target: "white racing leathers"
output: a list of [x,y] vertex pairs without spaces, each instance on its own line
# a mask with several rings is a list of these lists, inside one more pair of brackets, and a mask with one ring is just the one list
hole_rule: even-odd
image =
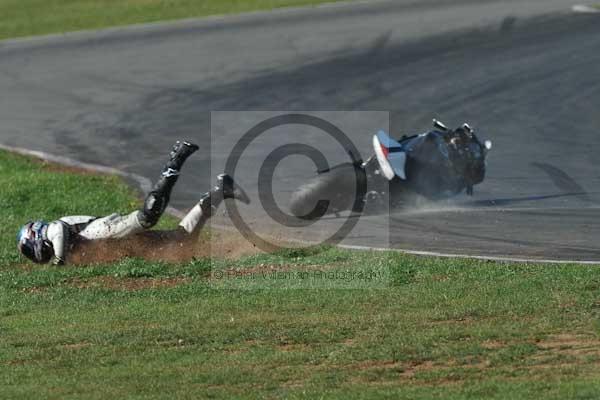
[[[108,216],[99,218],[90,216],[66,216],[50,223],[46,231],[46,240],[52,243],[54,254],[54,263],[63,263],[69,246],[76,237],[86,240],[117,239],[121,238],[144,231],[146,229],[140,224],[139,217],[140,211],[136,211],[126,215],[121,215],[115,213]],[[181,220],[180,225],[186,232],[191,234],[201,229],[205,222],[210,217],[210,213],[204,213],[199,203]]]
[[211,212],[204,213],[200,202],[192,208],[184,218],[180,221],[179,226],[183,228],[187,233],[191,234],[200,229],[204,226],[204,224],[211,214]]

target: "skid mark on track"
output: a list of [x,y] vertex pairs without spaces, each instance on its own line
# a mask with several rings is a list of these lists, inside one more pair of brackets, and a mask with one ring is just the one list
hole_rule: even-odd
[[577,197],[584,201],[593,203],[593,200],[589,196],[585,189],[580,185],[570,176],[564,171],[557,167],[547,163],[534,162],[530,165],[540,169],[548,175],[556,187],[566,193],[578,193]]

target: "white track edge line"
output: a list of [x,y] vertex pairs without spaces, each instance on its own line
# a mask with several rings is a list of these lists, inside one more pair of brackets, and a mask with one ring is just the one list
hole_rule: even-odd
[[183,27],[194,27],[207,26],[215,23],[242,22],[258,18],[272,16],[284,16],[304,13],[313,10],[331,10],[354,7],[362,7],[376,3],[388,3],[394,0],[342,0],[301,6],[293,6],[233,13],[216,14],[194,17],[180,18],[110,26],[93,29],[84,29],[72,31],[10,38],[0,40],[0,45],[17,45],[22,44],[52,42],[56,40],[85,39],[97,35],[119,33],[133,33],[149,29],[165,29]]

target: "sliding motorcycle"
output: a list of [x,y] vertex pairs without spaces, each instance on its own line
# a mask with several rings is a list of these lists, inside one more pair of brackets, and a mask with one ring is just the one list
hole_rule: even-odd
[[302,219],[314,220],[328,214],[338,214],[344,211],[365,212],[377,212],[383,210],[415,206],[420,201],[425,200],[433,202],[453,197],[463,193],[473,196],[474,186],[484,181],[486,168],[486,157],[492,146],[491,140],[480,141],[472,127],[466,123],[453,130],[446,127],[442,122],[434,120],[433,129],[421,134],[403,137],[397,140],[381,130],[372,139],[374,154],[365,161],[359,160],[338,165],[323,171],[318,171],[315,177],[300,187],[292,194],[289,207],[292,215]]

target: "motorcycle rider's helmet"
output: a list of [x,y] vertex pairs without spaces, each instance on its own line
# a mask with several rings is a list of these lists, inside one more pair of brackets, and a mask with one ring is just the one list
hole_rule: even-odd
[[43,264],[49,262],[54,254],[52,246],[44,238],[44,232],[49,225],[43,221],[30,221],[22,227],[17,235],[17,247],[20,253],[35,263]]

